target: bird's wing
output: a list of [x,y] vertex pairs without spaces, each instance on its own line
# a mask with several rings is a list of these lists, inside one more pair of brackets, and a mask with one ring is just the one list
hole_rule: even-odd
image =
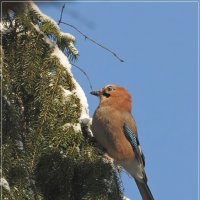
[[141,149],[139,141],[137,134],[132,131],[126,123],[124,123],[123,130],[124,128],[124,133],[126,137],[130,143],[136,156],[136,158],[139,164],[142,169],[142,172],[143,176],[142,180],[136,180],[138,179],[134,177],[138,188],[142,197],[143,200],[154,200],[154,198],[151,192],[151,191],[148,186],[147,181],[147,177],[144,169],[145,165],[145,160],[144,155]]
[[137,160],[139,161],[139,163],[143,165],[144,168],[145,164],[145,158],[143,153],[141,149],[141,148],[137,134],[132,131],[128,126],[125,122],[123,127],[124,133],[126,137],[130,143],[132,147],[134,152],[135,152]]

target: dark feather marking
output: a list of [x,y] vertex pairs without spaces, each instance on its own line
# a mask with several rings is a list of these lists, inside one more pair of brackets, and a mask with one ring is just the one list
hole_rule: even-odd
[[145,165],[145,158],[143,153],[140,148],[140,145],[137,135],[134,133],[133,132],[128,126],[125,122],[123,127],[124,129],[124,133],[126,137],[130,143],[133,149],[136,154],[136,156],[139,161],[139,162],[143,164],[144,167]]

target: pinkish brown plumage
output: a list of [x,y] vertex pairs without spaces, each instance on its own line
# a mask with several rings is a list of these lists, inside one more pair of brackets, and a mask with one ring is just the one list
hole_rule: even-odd
[[[137,133],[137,129],[135,121],[131,113],[132,107],[132,100],[131,96],[125,88],[112,84],[103,88],[99,91],[90,93],[96,96],[99,96],[100,100],[100,103],[96,110],[94,114],[93,119],[92,127],[94,135],[98,143],[103,147],[104,147],[108,155],[113,158],[115,162],[123,167],[135,180],[137,184],[139,190],[143,199],[144,200],[153,200],[153,197],[147,184],[147,180],[146,175],[144,169],[144,157],[140,147]],[[134,139],[138,140],[138,146],[136,147],[133,146],[134,143],[130,141],[126,134],[130,134],[130,131]],[[127,125],[128,129],[124,129],[125,124]]]

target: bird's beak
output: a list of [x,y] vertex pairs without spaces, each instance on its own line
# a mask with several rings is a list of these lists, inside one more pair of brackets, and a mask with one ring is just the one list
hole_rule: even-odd
[[100,91],[92,91],[89,93],[96,96],[100,96]]

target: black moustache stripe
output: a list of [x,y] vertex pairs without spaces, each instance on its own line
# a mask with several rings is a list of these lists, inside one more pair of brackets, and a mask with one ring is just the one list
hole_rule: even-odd
[[105,92],[104,91],[103,96],[109,97],[110,95],[110,94]]

